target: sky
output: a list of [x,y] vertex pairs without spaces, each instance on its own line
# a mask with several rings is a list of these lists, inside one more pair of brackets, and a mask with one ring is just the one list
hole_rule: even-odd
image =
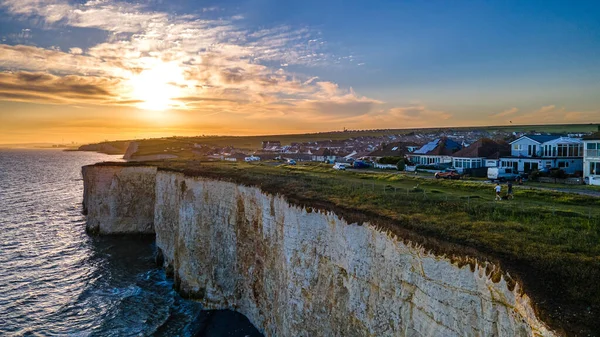
[[600,123],[600,1],[460,1],[396,0],[392,1],[324,0],[285,1],[277,0],[231,0],[209,1],[158,0],[136,1],[94,0],[0,0],[0,144],[43,142],[84,142],[169,136],[278,134],[328,131],[332,130],[560,123]]

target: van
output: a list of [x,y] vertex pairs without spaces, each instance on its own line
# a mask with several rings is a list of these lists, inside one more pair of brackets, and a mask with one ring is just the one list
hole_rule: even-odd
[[520,175],[516,172],[514,172],[512,168],[507,168],[489,167],[487,173],[487,178],[491,181],[509,181],[509,180],[513,181],[518,179]]
[[346,168],[346,164],[344,163],[335,163],[333,167],[333,169],[340,170],[345,170]]

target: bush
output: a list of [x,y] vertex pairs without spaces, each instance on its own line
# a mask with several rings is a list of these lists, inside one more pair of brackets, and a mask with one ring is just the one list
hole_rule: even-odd
[[559,179],[563,179],[567,177],[567,176],[566,172],[560,169],[554,169],[550,171],[550,175],[552,178]]
[[395,165],[399,162],[397,161],[403,160],[403,158],[394,156],[395,157],[384,157],[380,158],[378,162],[381,164],[388,164]]
[[541,175],[539,170],[532,170],[534,171],[530,172],[529,177],[528,175],[529,180],[534,181],[536,181]]
[[397,165],[397,169],[400,171],[404,171],[405,169],[406,164],[404,160],[403,159],[399,161],[398,161],[396,165]]

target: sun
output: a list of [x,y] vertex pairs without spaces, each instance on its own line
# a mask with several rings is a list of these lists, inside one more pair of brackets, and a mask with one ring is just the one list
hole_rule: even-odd
[[133,75],[128,82],[132,89],[131,95],[134,100],[141,101],[137,105],[140,109],[156,111],[163,111],[178,105],[174,98],[181,96],[181,90],[178,84],[184,81],[182,70],[176,63],[160,63],[150,68],[143,70],[140,74]]

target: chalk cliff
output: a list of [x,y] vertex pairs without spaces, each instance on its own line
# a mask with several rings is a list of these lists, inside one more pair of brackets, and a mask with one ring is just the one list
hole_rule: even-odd
[[230,308],[242,313],[267,336],[555,336],[537,317],[528,297],[520,293],[518,284],[512,291],[503,278],[493,280],[486,272],[490,266],[459,266],[447,258],[433,255],[414,245],[405,243],[370,225],[349,224],[333,213],[298,207],[288,203],[284,197],[266,194],[258,188],[142,167],[91,166],[84,168],[85,204],[88,211],[88,230],[101,233],[145,232],[154,231],[164,266],[172,273],[179,292],[203,303],[208,308]]

